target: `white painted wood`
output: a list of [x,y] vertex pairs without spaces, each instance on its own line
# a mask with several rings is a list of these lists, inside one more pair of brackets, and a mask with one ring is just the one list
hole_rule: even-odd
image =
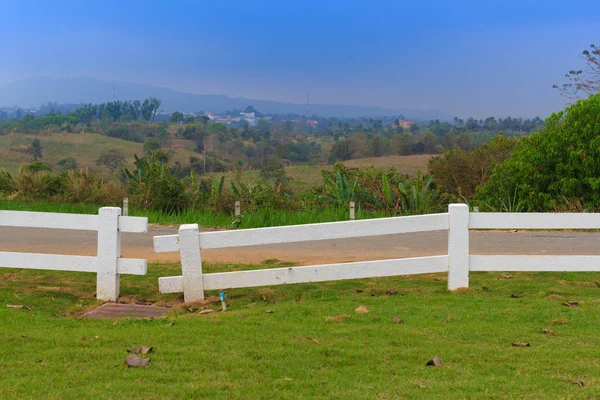
[[204,300],[204,293],[202,267],[199,236],[199,229],[197,224],[189,224],[187,225],[182,225],[179,229],[181,263],[182,267],[183,282],[184,302],[200,301]]
[[147,273],[147,260],[142,259],[119,258],[117,264],[117,270],[118,274],[144,275],[148,274]]
[[[448,256],[432,256],[429,257],[408,258],[323,265],[266,269],[247,271],[203,274],[204,290],[214,290],[286,284],[354,279],[444,272],[447,271]],[[159,290],[163,293],[177,293],[182,291],[185,281],[182,276],[159,278]]]
[[600,213],[486,213],[471,213],[469,220],[469,228],[472,229],[600,229]]
[[496,255],[490,256],[480,255],[470,256],[470,271],[516,271],[560,272],[564,271],[577,272],[587,272],[600,271],[600,256],[546,255]]
[[98,215],[65,214],[61,213],[31,212],[17,211],[6,211],[2,210],[0,213],[0,226],[6,226],[32,228],[48,228],[59,229],[82,230],[89,230],[93,231],[98,229]]
[[463,287],[469,287],[469,207],[465,204],[450,204],[448,216],[449,222],[448,245],[449,268],[448,279],[448,289],[453,290]]
[[[434,214],[353,221],[288,226],[250,229],[232,231],[200,232],[200,241],[203,249],[249,246],[271,244],[358,237],[440,230],[448,229],[447,213]],[[178,235],[154,236],[154,248],[156,252],[173,252],[179,250],[179,242]]]
[[355,202],[353,201],[351,201],[349,205],[350,205],[350,212],[349,219],[351,220],[355,220]]
[[[70,255],[48,254],[9,252],[0,252],[0,268],[14,268],[44,270],[68,271],[85,272],[97,272],[98,259],[94,256],[80,256]],[[124,274],[145,275],[147,272],[147,261],[142,259],[121,259],[118,260],[118,274]]]
[[235,215],[238,216],[241,214],[241,205],[240,201],[235,201]]
[[119,232],[136,233],[144,233],[148,231],[148,221],[147,217],[130,217],[121,216],[119,219]]
[[319,282],[352,279],[433,273],[443,272],[447,271],[448,256],[434,256],[428,257],[410,258],[323,265],[282,268],[208,274],[204,275],[205,290],[212,290],[299,283],[308,282]]
[[97,272],[97,257],[91,256],[79,256],[69,255],[47,254],[25,253],[15,252],[0,252],[0,267],[45,270],[70,271],[87,272]]
[[120,278],[117,270],[118,260],[120,257],[120,233],[118,227],[121,209],[117,207],[104,207],[99,210],[98,233],[98,254],[97,287],[96,296],[98,300],[107,301],[116,301],[119,296],[119,292]]
[[123,216],[128,216],[129,203],[128,198],[129,197],[125,197],[124,199],[123,197],[123,208],[122,212]]
[[180,246],[179,245],[179,235],[177,234],[175,235],[169,235],[155,236],[153,237],[154,247],[155,252],[174,252],[179,251]]
[[169,277],[159,277],[158,280],[159,288],[159,292],[164,294],[173,293],[181,293],[184,291],[183,284],[183,276],[171,276]]
[[447,214],[434,214],[364,220],[301,225],[265,228],[261,228],[230,231],[200,232],[200,241],[202,249],[235,247],[322,240],[372,236],[440,230],[448,229],[448,221]]

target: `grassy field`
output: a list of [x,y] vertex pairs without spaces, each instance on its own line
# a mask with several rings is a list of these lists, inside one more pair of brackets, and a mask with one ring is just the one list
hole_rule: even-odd
[[[394,168],[399,172],[411,176],[416,176],[419,171],[426,173],[428,160],[434,155],[413,155],[409,156],[393,156],[377,157],[351,160],[341,163],[348,167],[355,168],[365,168],[372,166],[383,169]],[[334,167],[330,165],[302,165],[298,166],[290,166],[285,168],[285,174],[290,179],[289,184],[292,190],[301,192],[318,185],[322,184],[321,170],[330,170]],[[248,185],[256,182],[259,177],[259,170],[253,170],[251,171],[243,171],[241,175],[241,181]],[[226,173],[216,173],[207,175],[213,179],[220,179],[221,176],[225,176],[225,181],[228,188],[234,176],[232,172]]]
[[[0,269],[0,374],[0,399],[35,398],[58,399],[103,398],[159,399],[170,398],[294,399],[303,398],[353,399],[508,398],[533,399],[596,398],[600,392],[600,360],[598,356],[600,312],[600,273],[557,273],[513,274],[512,279],[503,279],[499,273],[471,273],[471,289],[449,294],[443,274],[306,284],[228,291],[228,311],[202,315],[187,310],[177,295],[158,295],[156,277],[180,274],[179,265],[150,265],[147,277],[122,276],[122,302],[146,301],[174,306],[167,318],[149,319],[89,320],[76,317],[94,306],[94,274]],[[127,368],[124,362],[128,348],[152,345],[152,362],[145,368]],[[207,272],[256,268],[248,265],[204,265]],[[435,356],[441,357],[442,367],[428,367],[424,364]],[[353,311],[361,305],[369,308],[369,313],[358,314]],[[528,342],[530,347],[512,347],[512,342]],[[562,305],[566,300],[580,303],[576,308]],[[219,310],[221,305],[209,302],[202,306]],[[260,267],[283,266],[272,260]],[[553,331],[555,335],[542,333],[541,327]],[[20,310],[5,305],[24,305]],[[393,322],[394,315],[403,323]]]
[[[54,167],[60,159],[67,157],[74,157],[80,168],[88,168],[92,170],[100,170],[95,161],[105,150],[116,149],[122,151],[125,157],[125,165],[130,168],[133,166],[134,154],[143,155],[142,144],[90,133],[80,134],[70,134],[35,135],[15,134],[0,136],[0,169],[13,173],[22,165],[32,161],[32,156],[22,150],[29,147],[35,138],[39,139],[42,147],[43,161]],[[178,149],[172,153],[174,161],[188,162],[190,155],[196,154],[184,149]]]

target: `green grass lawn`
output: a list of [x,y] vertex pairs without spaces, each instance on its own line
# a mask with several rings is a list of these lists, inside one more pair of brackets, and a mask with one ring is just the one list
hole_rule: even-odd
[[[89,320],[76,317],[94,305],[95,274],[1,269],[0,277],[0,399],[44,398],[51,399],[109,398],[151,399],[178,398],[262,399],[283,398],[387,399],[408,398],[518,398],[533,399],[596,398],[600,392],[600,273],[515,273],[507,280],[498,273],[471,273],[471,289],[458,293],[448,293],[444,274],[331,282],[228,291],[229,310],[201,316],[182,307],[178,295],[158,295],[157,277],[181,274],[179,265],[151,265],[147,276],[122,276],[122,298],[130,302],[140,300],[175,305],[167,318],[152,319]],[[129,368],[123,363],[128,348],[153,345],[152,362],[145,368]],[[204,265],[207,272],[265,267],[258,265]],[[426,367],[425,362],[437,355],[442,359],[442,367]],[[363,304],[371,312],[359,315],[353,311]],[[511,342],[529,342],[531,347],[512,347]],[[28,306],[32,310],[6,308],[7,304]],[[564,301],[579,301],[578,307],[565,307]],[[328,317],[344,316],[339,322],[328,321]],[[541,328],[551,329],[556,335],[542,333]],[[393,322],[394,315],[404,321],[400,325]],[[218,302],[204,307],[221,309]]]

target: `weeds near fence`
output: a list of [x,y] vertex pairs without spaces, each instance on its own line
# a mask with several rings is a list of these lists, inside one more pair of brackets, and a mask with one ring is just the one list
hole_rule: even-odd
[[[130,207],[129,215],[147,217],[150,224],[157,224],[174,225],[195,223],[205,227],[240,228],[253,228],[341,221],[349,221],[349,209],[340,207],[318,208],[301,211],[271,210],[271,209],[250,210],[243,212],[243,216],[237,217],[227,212],[215,212],[209,209],[196,208],[190,207],[177,214],[153,210]],[[0,200],[0,209],[19,211],[51,212],[85,214],[97,214],[100,205],[86,204],[68,204],[44,202],[27,202],[12,200]],[[355,213],[357,219],[383,218],[389,215],[382,211],[370,211],[357,209]]]

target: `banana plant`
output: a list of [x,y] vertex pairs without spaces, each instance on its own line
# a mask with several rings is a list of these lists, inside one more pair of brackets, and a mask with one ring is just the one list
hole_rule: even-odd
[[319,196],[320,200],[331,202],[339,205],[349,203],[347,202],[355,201],[357,190],[359,186],[358,180],[355,179],[352,185],[350,185],[346,177],[338,171],[335,175],[335,180],[329,177],[327,173],[324,170],[322,173],[323,181],[329,192],[329,196]]
[[398,187],[400,195],[402,213],[406,215],[423,214],[429,213],[433,211],[435,207],[435,202],[437,198],[438,194],[437,190],[433,187],[433,176],[429,175],[423,175],[419,172],[415,179],[400,183]]

